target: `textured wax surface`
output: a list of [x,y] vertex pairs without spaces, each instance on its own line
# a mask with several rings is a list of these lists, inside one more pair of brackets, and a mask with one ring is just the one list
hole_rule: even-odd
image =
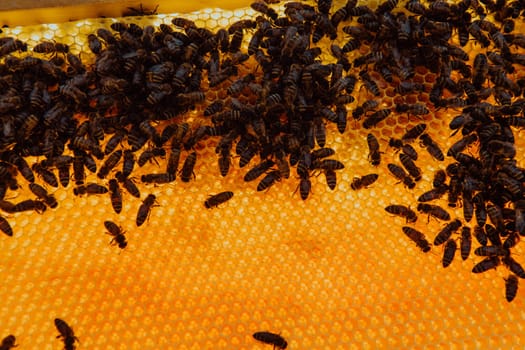
[[[138,229],[134,220],[141,201],[125,193],[122,214],[114,214],[108,195],[73,197],[71,187],[54,191],[60,206],[43,214],[19,213],[8,217],[15,237],[0,236],[2,287],[0,291],[0,336],[15,334],[20,349],[62,349],[53,321],[56,316],[67,321],[80,341],[77,349],[271,349],[252,338],[252,333],[265,330],[281,334],[288,342],[288,349],[419,348],[521,348],[525,342],[522,333],[524,292],[522,287],[511,305],[504,300],[504,267],[474,276],[471,268],[482,259],[472,254],[465,262],[457,257],[446,271],[441,266],[442,247],[436,247],[424,255],[400,230],[406,222],[383,211],[388,204],[414,205],[418,196],[431,188],[433,172],[447,164],[435,161],[416,143],[424,178],[410,191],[388,174],[385,165],[398,157],[387,145],[389,136],[401,136],[406,128],[422,121],[404,114],[392,116],[372,131],[380,140],[383,159],[378,169],[368,164],[366,132],[352,122],[342,136],[331,125],[326,140],[346,167],[338,173],[337,189],[329,191],[323,175],[312,178],[312,194],[304,203],[296,191],[297,182],[294,178],[276,184],[268,192],[256,192],[255,184],[242,181],[246,170],[235,165],[226,178],[219,176],[213,138],[199,151],[195,181],[158,186],[141,184],[142,199],[152,192],[158,199],[147,222]],[[14,28],[6,32],[30,43],[43,37],[86,49],[84,38],[101,19],[38,28]],[[446,150],[459,136],[449,138],[448,122],[458,111],[433,111],[424,119],[436,141]],[[203,10],[198,16],[210,28],[226,25],[251,11],[220,12]],[[123,251],[109,244],[111,237],[105,234],[104,221],[109,219],[124,227],[129,244]],[[205,210],[203,203],[209,195],[229,190],[235,193],[233,198],[215,209]],[[379,180],[367,189],[353,191],[350,187],[353,177],[378,172]],[[443,224],[421,215],[414,227],[433,237]],[[384,92],[383,109],[393,104],[393,90]],[[519,244],[513,251],[515,259],[524,264],[523,249]],[[136,175],[157,170],[156,164],[149,164]],[[362,89],[355,106],[370,97]],[[30,190],[22,188],[15,195],[26,198]],[[524,145],[517,130],[518,154]],[[170,23],[171,15],[153,24]],[[91,173],[86,181],[100,181]],[[199,111],[187,115],[188,120],[198,116]],[[423,71],[416,79],[426,80]],[[462,217],[460,208],[452,215]]]

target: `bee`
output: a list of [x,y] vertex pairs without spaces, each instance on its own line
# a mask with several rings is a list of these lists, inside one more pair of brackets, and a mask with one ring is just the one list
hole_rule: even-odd
[[387,166],[391,174],[397,179],[404,184],[407,188],[412,189],[415,187],[415,183],[412,179],[405,171],[403,168],[395,164],[391,163],[390,162]]
[[492,140],[487,143],[488,150],[492,155],[496,155],[501,156],[507,158],[514,158],[516,154],[516,150],[514,144],[510,142],[503,141],[497,140]]
[[369,133],[367,136],[367,142],[369,150],[368,161],[374,166],[378,166],[380,163],[381,157],[379,147],[379,143],[377,139],[373,134]]
[[77,337],[75,335],[72,329],[66,322],[61,319],[55,317],[54,322],[55,326],[59,333],[61,333],[56,337],[58,338],[62,338],[63,341],[65,346],[64,349],[67,350],[73,350],[75,349],[75,345],[74,343],[79,341]]
[[[0,231],[4,232],[5,234],[9,236],[13,236],[13,232],[11,227],[8,221],[4,217],[0,216]],[[2,349],[0,346],[0,350]]]
[[411,227],[404,226],[402,229],[405,234],[406,235],[413,241],[414,241],[419,248],[425,253],[429,251],[430,251],[431,247],[429,242],[426,239],[423,233],[420,232]]
[[481,226],[475,226],[474,229],[474,235],[476,239],[482,246],[486,246],[488,242],[487,237],[487,236],[483,227]]
[[401,140],[404,142],[411,142],[421,136],[426,129],[427,125],[423,123],[421,123],[407,130],[404,135],[403,135]]
[[221,204],[227,201],[233,197],[233,192],[229,191],[225,191],[215,195],[210,195],[206,201],[204,202],[205,208],[209,209],[213,207],[217,207]]
[[256,179],[263,174],[275,164],[273,161],[268,159],[263,161],[251,169],[246,173],[244,177],[244,181],[248,182],[252,181]]
[[457,245],[455,241],[453,239],[449,239],[445,244],[442,262],[443,267],[445,268],[449,266],[452,262],[454,258],[457,249]]
[[512,302],[517,294],[518,286],[518,279],[515,275],[511,274],[510,274],[506,280],[505,278],[505,295],[506,299],[508,302]]
[[152,194],[149,194],[143,201],[139,208],[136,219],[136,223],[137,227],[141,226],[146,220],[149,216],[152,208],[155,204],[156,200],[156,196]]
[[322,170],[339,170],[344,168],[344,164],[337,160],[331,159],[326,159],[322,160],[315,160],[313,165],[312,165],[314,168],[318,168]]
[[35,183],[30,183],[29,187],[32,192],[39,198],[43,200],[49,207],[53,209],[57,207],[58,205],[57,201],[53,195],[48,194],[47,190],[41,186]]
[[337,184],[337,176],[335,171],[333,170],[324,170],[324,174],[326,179],[327,185],[331,190],[334,190]]
[[382,109],[375,112],[368,116],[363,123],[363,127],[366,129],[369,129],[375,126],[388,117],[391,113],[391,109],[387,108],[386,109]]
[[18,346],[19,345],[15,345],[16,339],[17,338],[13,335],[9,335],[3,339],[0,345],[0,350],[10,350],[10,349]]
[[502,260],[505,265],[509,268],[509,270],[521,278],[525,278],[525,271],[522,266],[509,255],[506,256],[502,258]]
[[148,174],[145,174],[141,176],[141,181],[144,183],[149,183],[162,184],[169,183],[175,181],[175,175],[174,175],[170,173],[152,173]]
[[376,108],[379,104],[380,103],[376,100],[368,100],[365,102],[360,106],[356,107],[352,113],[352,117],[356,120],[359,120],[362,116],[363,115],[372,110]]
[[224,104],[221,100],[217,100],[215,101],[209,105],[208,105],[204,111],[204,116],[212,116],[223,110]]
[[414,115],[425,115],[430,113],[430,112],[425,106],[425,105],[417,103],[413,104],[406,104],[402,103],[400,104],[396,104],[395,112],[400,113],[406,113]]
[[386,207],[385,208],[385,209],[388,213],[402,217],[406,218],[406,222],[409,223],[418,221],[417,220],[417,216],[415,212],[408,207],[407,207],[403,205],[390,205]]
[[425,213],[438,219],[445,221],[449,221],[450,219],[450,215],[447,211],[440,207],[436,205],[434,205],[423,203],[419,203],[417,207],[417,210],[421,212]]
[[156,157],[163,157],[167,154],[166,153],[165,149],[160,147],[156,147],[145,150],[141,153],[137,161],[137,164],[141,167],[145,165],[147,161],[155,161],[156,163]]
[[436,189],[442,188],[446,186],[445,182],[446,180],[446,173],[444,170],[440,169],[435,172],[433,180],[433,187]]
[[461,236],[461,241],[460,248],[461,256],[463,260],[466,260],[470,254],[472,241],[471,233],[471,229],[468,227],[464,226],[462,229]]
[[121,172],[116,172],[115,177],[131,195],[137,198],[140,198],[140,192],[138,188],[132,180],[126,177],[123,177]]
[[486,258],[474,266],[472,270],[473,273],[482,273],[489,270],[497,267],[500,263],[500,259],[496,256],[491,256]]
[[46,168],[40,163],[36,163],[32,165],[32,170],[36,173],[49,185],[53,187],[58,187],[58,180],[55,174]]
[[416,166],[412,159],[404,153],[400,153],[399,157],[402,164],[408,172],[414,179],[415,181],[419,181],[422,177],[420,168]]
[[104,225],[107,230],[109,235],[113,236],[113,238],[110,242],[111,245],[119,245],[117,246],[121,249],[127,248],[126,247],[128,243],[125,236],[125,231],[123,231],[121,227],[111,221],[104,221]]
[[500,245],[493,245],[491,246],[482,246],[475,249],[474,254],[478,256],[495,256],[504,257],[509,255],[510,254],[510,250]]
[[492,204],[488,204],[486,208],[488,216],[492,223],[492,224],[498,228],[498,230],[503,231],[504,229],[504,222],[501,209],[497,206]]
[[28,211],[33,210],[40,214],[42,214],[47,208],[45,204],[42,201],[38,200],[27,199],[15,204],[12,211],[17,212]]
[[80,185],[84,184],[85,177],[84,164],[84,157],[80,155],[75,155],[73,159],[73,175],[75,182],[76,185]]
[[444,155],[441,149],[437,143],[427,134],[425,133],[420,136],[421,141],[422,145],[426,148],[429,154],[435,159],[442,161],[444,160]]
[[414,161],[418,159],[418,154],[414,148],[409,144],[405,144],[402,140],[394,138],[390,138],[389,141],[389,146],[396,149],[398,151],[400,150]]
[[252,9],[265,15],[275,21],[276,20],[278,16],[277,12],[273,9],[269,7],[263,2],[252,2],[250,6]]
[[117,150],[107,157],[107,158],[103,164],[99,169],[97,176],[101,179],[105,178],[109,173],[116,165],[120,160],[123,154],[122,150]]
[[403,95],[415,92],[423,92],[425,91],[425,87],[423,84],[419,83],[411,82],[407,81],[403,81],[396,87],[395,91],[399,94]]
[[268,172],[264,178],[259,182],[257,187],[257,191],[263,191],[271,187],[275,182],[280,181],[281,178],[279,170],[273,170],[269,172]]
[[354,190],[358,190],[364,187],[365,188],[371,185],[378,179],[379,175],[377,174],[369,174],[361,177],[354,177],[354,178],[351,184],[351,188]]
[[74,188],[74,193],[77,197],[78,196],[86,194],[90,195],[93,194],[104,194],[108,192],[108,189],[104,186],[94,183],[89,183],[85,185],[80,185]]
[[440,198],[447,192],[448,188],[447,185],[436,188],[434,188],[424,193],[418,197],[418,202],[428,202]]
[[109,188],[111,203],[113,208],[118,215],[121,212],[122,208],[122,194],[120,190],[120,188],[116,179],[111,179],[108,184]]
[[273,345],[273,348],[281,349],[283,350],[287,348],[287,342],[281,335],[272,333],[267,331],[263,331],[261,332],[257,332],[253,334],[253,338],[263,343]]
[[366,89],[375,96],[379,96],[380,95],[380,91],[378,86],[376,82],[372,79],[366,70],[362,70],[359,74],[359,75],[363,81],[363,83]]
[[189,154],[185,160],[185,161],[181,170],[181,180],[184,182],[189,182],[191,179],[191,175],[195,178],[194,169],[197,159],[197,153],[194,151]]
[[473,143],[478,140],[478,138],[477,134],[473,133],[473,134],[468,135],[459,140],[450,147],[447,153],[447,156],[453,156],[461,152],[466,148]]
[[43,41],[43,42],[38,43],[33,49],[34,52],[41,53],[68,53],[69,51],[69,46],[65,44],[60,43],[56,43],[47,41]]
[[455,219],[455,220],[447,224],[436,236],[434,241],[434,245],[440,245],[442,244],[450,238],[452,234],[456,232],[461,226],[461,221],[457,219]]

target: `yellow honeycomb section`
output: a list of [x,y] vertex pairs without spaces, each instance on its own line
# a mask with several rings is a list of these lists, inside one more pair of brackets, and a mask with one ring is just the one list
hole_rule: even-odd
[[[247,170],[234,166],[226,178],[220,177],[212,140],[198,154],[195,182],[141,187],[142,199],[151,192],[157,196],[158,205],[141,228],[135,226],[135,217],[141,201],[125,193],[122,214],[114,214],[108,196],[73,197],[71,187],[54,191],[60,206],[43,214],[20,213],[9,216],[15,237],[0,236],[2,287],[0,291],[0,337],[14,334],[21,349],[62,349],[53,321],[56,316],[68,322],[79,339],[78,349],[270,349],[252,338],[253,332],[265,330],[281,334],[288,342],[288,349],[427,349],[522,348],[525,344],[522,326],[525,295],[522,286],[511,305],[504,300],[504,278],[508,272],[502,268],[477,275],[469,272],[480,259],[473,256],[463,262],[458,257],[446,271],[441,266],[442,248],[435,247],[425,255],[400,231],[405,220],[387,215],[383,208],[390,204],[414,204],[420,194],[431,188],[432,172],[447,165],[434,160],[417,144],[423,176],[414,191],[407,190],[386,172],[386,164],[398,158],[387,145],[389,136],[401,136],[407,127],[425,121],[434,139],[446,150],[459,136],[449,137],[448,123],[459,111],[436,110],[422,120],[402,115],[391,116],[372,131],[380,140],[383,160],[377,169],[367,162],[366,131],[350,121],[344,135],[329,127],[326,144],[336,149],[336,158],[345,163],[345,170],[339,171],[337,189],[329,191],[323,176],[312,178],[312,194],[304,203],[295,191],[297,179],[279,182],[266,192],[256,192],[255,185],[241,180]],[[100,25],[109,26],[112,20],[90,19],[72,23],[8,29],[4,31],[32,44],[44,38],[71,45],[73,51],[88,51],[84,37]],[[187,16],[210,28],[224,26],[244,16],[253,16],[253,10],[223,11],[208,9]],[[105,234],[104,219],[123,225],[129,244],[123,252],[109,244],[111,237]],[[206,210],[203,204],[208,195],[227,190],[235,192],[233,199],[216,209]],[[354,176],[377,172],[380,179],[368,189],[354,191],[349,188]],[[442,225],[421,215],[415,227],[432,237]],[[392,105],[394,93],[386,89],[381,109]],[[147,23],[169,23],[173,15],[161,15]],[[514,258],[525,264],[523,248],[518,244]],[[29,188],[21,188],[12,199],[29,197]],[[153,163],[140,170],[137,175],[158,170]],[[363,89],[354,105],[370,98]],[[86,181],[101,182],[92,173]],[[422,73],[415,78],[423,81],[429,76]],[[195,111],[188,120],[199,116]],[[460,208],[454,215],[463,216]]]

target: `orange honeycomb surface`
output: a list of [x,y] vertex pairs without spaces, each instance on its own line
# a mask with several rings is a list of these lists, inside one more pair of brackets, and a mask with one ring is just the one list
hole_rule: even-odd
[[[71,187],[54,191],[60,206],[41,215],[27,212],[8,216],[15,236],[0,236],[2,287],[0,291],[0,338],[14,333],[20,349],[59,349],[63,346],[52,320],[57,317],[67,321],[79,339],[78,349],[268,349],[272,347],[253,340],[252,333],[265,330],[281,334],[288,342],[288,349],[417,349],[452,348],[504,349],[525,347],[523,332],[525,288],[521,287],[514,302],[506,303],[503,283],[508,271],[502,268],[475,275],[471,268],[482,259],[472,254],[465,262],[457,257],[448,269],[441,268],[442,247],[435,247],[425,255],[401,232],[405,220],[388,215],[383,208],[390,204],[415,204],[418,196],[430,188],[434,170],[445,168],[447,162],[436,162],[416,143],[424,176],[413,191],[403,187],[386,171],[386,164],[398,158],[387,144],[390,136],[400,137],[407,128],[423,121],[401,114],[389,118],[372,131],[380,140],[383,159],[378,169],[371,166],[367,159],[366,131],[351,122],[343,136],[330,126],[326,144],[336,149],[336,158],[345,163],[334,192],[329,190],[322,175],[312,178],[312,193],[305,202],[300,199],[295,178],[275,184],[268,192],[256,192],[256,184],[242,181],[247,169],[238,169],[238,158],[226,178],[220,177],[214,147],[217,140],[211,138],[198,153],[195,181],[158,186],[141,185],[142,199],[152,192],[158,199],[147,222],[138,229],[134,221],[141,201],[125,193],[122,214],[114,214],[108,195],[81,197],[73,196]],[[63,24],[8,29],[4,32],[31,43],[47,38],[71,45],[73,50],[87,51],[85,37],[98,25],[109,25],[112,20],[93,19]],[[459,136],[449,137],[448,123],[458,110],[433,110],[424,120],[434,139],[446,150]],[[254,13],[250,10],[222,11],[204,10],[188,16],[213,29]],[[109,219],[124,227],[129,244],[123,251],[109,244],[112,237],[105,234],[104,221]],[[377,171],[380,179],[369,188],[354,191],[349,187],[354,177]],[[227,190],[235,192],[231,200],[210,211],[204,208],[204,201],[210,195]],[[414,227],[432,237],[443,225],[420,214]],[[384,109],[393,103],[393,91],[385,90],[382,97]],[[525,264],[522,244],[514,249],[514,259]],[[28,198],[30,191],[26,186],[15,193],[15,198]],[[172,16],[160,16],[147,23],[170,23]],[[371,97],[362,89],[353,107]],[[157,170],[155,163],[140,170],[137,175]],[[198,110],[184,117],[189,121],[199,117]],[[429,75],[421,71],[416,79],[426,80]],[[92,173],[87,181],[100,181]],[[460,208],[452,215],[463,217]],[[524,145],[518,141],[518,155]]]

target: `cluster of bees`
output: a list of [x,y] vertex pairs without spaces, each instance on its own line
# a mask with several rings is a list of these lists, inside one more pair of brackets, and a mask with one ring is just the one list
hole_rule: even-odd
[[[471,222],[475,213],[474,235],[481,246],[473,252],[485,258],[472,271],[478,273],[504,264],[512,273],[507,280],[507,300],[511,301],[517,292],[517,277],[525,278],[523,269],[511,256],[511,250],[525,233],[525,200],[521,189],[525,171],[517,165],[513,129],[525,127],[523,112],[525,79],[510,79],[517,65],[525,65],[525,55],[516,51],[525,47],[525,35],[514,32],[514,20],[525,12],[521,1],[463,0],[453,4],[440,0],[427,3],[411,0],[401,9],[397,0],[387,0],[374,9],[351,0],[339,8],[333,8],[331,0],[318,0],[315,6],[293,1],[284,4],[284,14],[277,13],[270,0],[251,3],[256,18],[240,20],[214,32],[180,16],[171,20],[173,25],[141,26],[132,23],[114,22],[109,29],[101,28],[86,38],[95,59],[90,68],[64,44],[48,41],[37,44],[29,54],[27,44],[13,37],[0,37],[0,116],[2,137],[0,141],[0,210],[8,214],[29,210],[42,213],[59,205],[53,195],[35,181],[35,173],[48,187],[68,186],[73,179],[75,196],[108,194],[116,214],[122,211],[122,188],[135,198],[142,198],[133,176],[136,168],[155,161],[163,171],[141,175],[140,182],[158,184],[193,181],[199,146],[208,138],[215,138],[219,172],[225,177],[231,168],[233,153],[238,154],[241,169],[258,157],[259,161],[244,174],[246,183],[260,179],[256,190],[263,191],[289,176],[295,166],[301,199],[306,200],[311,192],[311,175],[324,174],[329,189],[337,187],[337,172],[345,165],[332,157],[336,152],[325,144],[327,127],[345,133],[356,85],[375,97],[352,109],[352,120],[371,130],[390,116],[403,113],[419,117],[441,108],[461,109],[461,113],[451,121],[450,128],[464,136],[445,153],[455,161],[437,174],[433,189],[420,196],[417,211],[444,221],[452,219],[445,209],[427,202],[447,196],[449,207],[463,206],[464,220],[456,219],[437,234],[434,245],[445,244],[443,265],[450,265],[458,247],[453,236],[461,227],[461,256],[468,258],[471,244]],[[406,131],[401,139],[391,139],[388,145],[400,151],[400,164],[388,163],[389,172],[411,190],[423,176],[416,163],[418,155],[412,144],[417,141],[435,159],[442,162],[446,155],[426,131],[426,124],[421,123]],[[430,104],[399,102],[390,108],[380,108],[380,85],[394,86],[397,95],[428,95]],[[27,182],[36,198],[14,203],[4,199],[8,191],[19,189],[18,172]],[[141,227],[156,204],[156,196],[148,193],[137,212],[136,225]],[[382,161],[379,142],[371,131],[367,137],[370,164],[378,167]],[[128,246],[122,227],[106,220],[105,227],[119,249]],[[424,234],[407,225],[402,231],[426,253],[431,247]],[[436,77],[430,90],[413,80],[416,67],[424,67]],[[408,206],[390,205],[386,211],[405,217],[408,223],[416,222],[418,216]],[[206,208],[214,208],[233,197],[233,192],[227,191],[209,197],[204,204]],[[377,173],[355,178],[351,186],[355,191],[377,181]],[[204,111],[198,126],[181,121],[186,113],[199,107]],[[471,41],[490,52],[476,54],[471,67],[465,47]],[[225,97],[206,104],[206,91],[222,91]],[[12,237],[13,232],[6,218],[0,216],[0,230]],[[319,43],[331,41],[329,63]],[[96,175],[102,183],[87,182],[86,170]],[[343,32],[346,39],[343,45],[334,42]],[[464,151],[477,144],[476,156]],[[25,158],[36,157],[40,160],[30,165]],[[246,63],[258,68],[247,73]]]

